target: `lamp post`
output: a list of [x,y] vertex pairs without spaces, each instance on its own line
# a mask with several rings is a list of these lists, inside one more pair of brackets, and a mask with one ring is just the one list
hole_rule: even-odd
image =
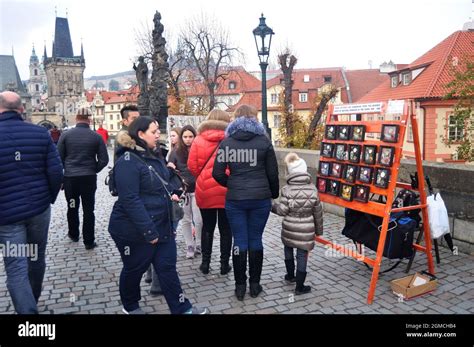
[[269,56],[272,37],[274,33],[272,29],[266,25],[265,18],[262,12],[259,25],[253,31],[262,74],[262,122],[268,134],[271,141],[271,130],[268,123],[267,114],[266,72],[268,65],[268,60]]
[[95,116],[96,106],[94,102],[92,102],[91,107],[90,106],[92,114],[93,130],[96,131],[95,120]]

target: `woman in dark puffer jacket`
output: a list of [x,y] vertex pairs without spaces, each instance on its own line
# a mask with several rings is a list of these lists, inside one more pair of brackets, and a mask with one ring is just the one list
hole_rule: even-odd
[[214,165],[213,176],[216,181],[227,188],[226,202],[225,209],[230,224],[234,242],[233,257],[234,273],[236,285],[235,293],[238,300],[243,300],[246,290],[246,283],[247,253],[249,261],[249,275],[250,293],[251,297],[257,297],[262,290],[260,280],[263,262],[263,249],[262,236],[271,208],[271,199],[277,198],[279,194],[278,167],[274,150],[263,126],[257,119],[257,111],[253,106],[241,105],[234,113],[235,119],[228,127],[226,131],[226,137],[220,145]]
[[[109,224],[109,231],[119,250],[123,263],[123,267],[120,277],[120,295],[123,306],[123,311],[128,314],[144,314],[139,305],[140,297],[140,280],[147,269],[152,263],[157,273],[162,291],[172,314],[189,313],[203,313],[207,311],[197,309],[184,297],[176,269],[177,254],[175,236],[170,220],[171,201],[159,176],[166,182],[170,182],[170,173],[163,159],[156,157],[153,153],[160,135],[156,121],[149,117],[142,117],[136,119],[129,128],[129,137],[123,135],[120,140],[123,152],[115,165],[114,173],[116,186],[118,193],[118,199],[114,205]],[[173,194],[172,199],[177,201],[178,197]]]

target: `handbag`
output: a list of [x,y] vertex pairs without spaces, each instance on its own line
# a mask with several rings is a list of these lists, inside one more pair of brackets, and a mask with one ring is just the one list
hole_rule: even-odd
[[[389,259],[397,259],[410,258],[413,253],[413,238],[414,232],[418,225],[417,221],[407,215],[403,212],[396,212],[391,214],[390,221],[388,227],[383,256]],[[383,219],[379,217],[350,209],[346,209],[345,213],[346,221],[342,234],[356,242],[364,245],[374,251],[377,251],[380,234],[381,226]]]

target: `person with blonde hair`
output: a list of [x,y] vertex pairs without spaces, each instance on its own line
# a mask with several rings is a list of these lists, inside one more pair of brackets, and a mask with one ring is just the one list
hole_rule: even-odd
[[188,167],[190,171],[196,179],[196,201],[201,213],[203,223],[201,239],[202,249],[202,261],[200,269],[203,274],[209,274],[215,226],[217,221],[220,235],[220,271],[221,275],[227,274],[231,269],[229,262],[231,252],[232,238],[230,228],[225,211],[225,197],[228,190],[216,182],[212,175],[214,163],[219,145],[225,136],[225,131],[230,121],[230,117],[228,113],[222,110],[214,109],[208,115],[205,121],[200,124],[197,131],[198,134],[191,147],[188,162]]
[[243,300],[246,290],[246,282],[247,254],[249,263],[249,280],[251,297],[257,297],[263,289],[260,283],[263,261],[263,246],[262,237],[271,209],[271,199],[277,198],[279,194],[278,166],[274,149],[262,123],[257,120],[257,111],[254,107],[247,105],[240,105],[235,112],[235,120],[229,124],[226,130],[226,137],[220,144],[213,170],[213,177],[218,183],[227,188],[225,208],[233,236],[234,248],[232,253],[236,288],[235,293],[238,300]]

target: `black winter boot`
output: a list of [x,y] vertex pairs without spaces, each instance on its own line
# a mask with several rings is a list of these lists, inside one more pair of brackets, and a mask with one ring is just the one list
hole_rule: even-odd
[[221,264],[220,273],[221,275],[225,275],[231,271],[232,269],[232,268],[229,264],[229,260],[225,261],[221,260]]
[[262,270],[263,260],[263,250],[249,250],[249,275],[250,293],[251,297],[255,298],[261,293],[263,289],[260,283],[260,279]]
[[152,265],[150,265],[150,266],[146,272],[145,281],[147,283],[152,283]]
[[284,277],[287,282],[292,283],[296,282],[295,273],[295,268],[294,259],[289,259],[291,260],[285,260],[285,264],[287,272],[287,273]]
[[238,252],[234,252],[232,256],[233,263],[234,269],[235,284],[236,284],[235,294],[238,300],[242,301],[245,295],[246,291],[246,282],[247,278],[246,274],[247,262],[247,251],[240,251]]
[[163,292],[161,288],[157,273],[156,272],[154,268],[151,269],[152,275],[152,284],[150,290],[150,295],[152,296],[156,296],[163,295]]
[[311,291],[311,287],[309,286],[305,286],[304,283],[306,276],[307,272],[304,272],[296,271],[296,283],[295,294],[298,295],[309,293]]
[[205,232],[204,229],[201,236],[202,252],[202,262],[199,269],[204,274],[208,274],[210,269],[210,264],[212,251],[213,237],[213,233]]

